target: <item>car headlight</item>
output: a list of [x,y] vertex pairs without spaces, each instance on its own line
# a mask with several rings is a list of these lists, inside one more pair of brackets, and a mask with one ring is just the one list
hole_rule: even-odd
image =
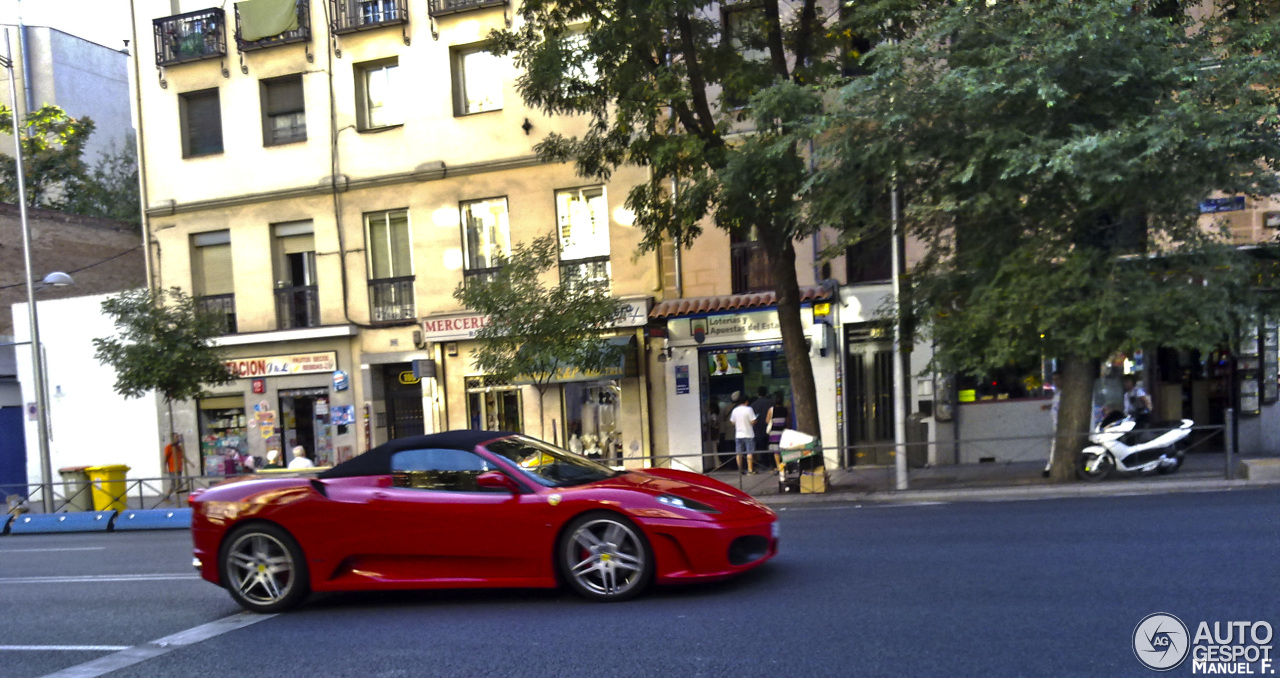
[[698,501],[668,494],[664,494],[657,497],[658,502],[668,506],[695,511],[700,513],[715,514],[720,512],[716,509],[706,504]]

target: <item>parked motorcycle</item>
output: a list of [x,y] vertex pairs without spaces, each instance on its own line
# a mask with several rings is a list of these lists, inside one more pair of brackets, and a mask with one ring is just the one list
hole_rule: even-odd
[[1100,481],[1113,472],[1132,473],[1172,473],[1182,465],[1184,455],[1179,444],[1189,435],[1194,422],[1188,418],[1175,425],[1164,424],[1137,430],[1134,419],[1113,412],[1100,422],[1088,438],[1093,444],[1084,448],[1077,462],[1077,477],[1089,481]]

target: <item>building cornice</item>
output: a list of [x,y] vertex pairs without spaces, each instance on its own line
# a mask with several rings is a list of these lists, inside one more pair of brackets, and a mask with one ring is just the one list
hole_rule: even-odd
[[526,168],[547,164],[536,156],[530,155],[449,166],[441,161],[421,165],[413,171],[356,179],[340,176],[335,183],[329,176],[314,185],[181,203],[170,200],[168,205],[153,205],[146,208],[148,217],[154,218],[273,202],[290,199],[331,195],[335,190],[339,192],[442,180],[449,178]]

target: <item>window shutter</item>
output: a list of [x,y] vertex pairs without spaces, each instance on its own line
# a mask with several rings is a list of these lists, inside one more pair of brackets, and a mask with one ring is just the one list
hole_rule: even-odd
[[199,247],[197,251],[200,268],[203,296],[210,296],[230,294],[234,294],[234,280],[230,244]]
[[296,235],[280,238],[279,242],[282,254],[286,255],[310,252],[315,251],[314,239],[314,235],[310,234],[304,235]]
[[277,115],[304,111],[304,105],[302,81],[300,76],[272,81],[267,84],[266,91],[266,115]]

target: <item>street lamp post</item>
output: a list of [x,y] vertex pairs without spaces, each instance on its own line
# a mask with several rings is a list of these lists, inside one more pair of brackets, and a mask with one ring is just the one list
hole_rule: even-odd
[[33,367],[42,480],[41,489],[43,512],[53,513],[52,474],[49,444],[47,394],[44,387],[45,367],[41,349],[37,311],[34,294],[35,290],[32,273],[31,246],[31,237],[25,198],[25,181],[19,128],[15,70],[12,58],[9,34],[5,31],[6,55],[0,59],[0,65],[8,70],[11,107],[12,128],[15,145],[15,172],[23,247]]

